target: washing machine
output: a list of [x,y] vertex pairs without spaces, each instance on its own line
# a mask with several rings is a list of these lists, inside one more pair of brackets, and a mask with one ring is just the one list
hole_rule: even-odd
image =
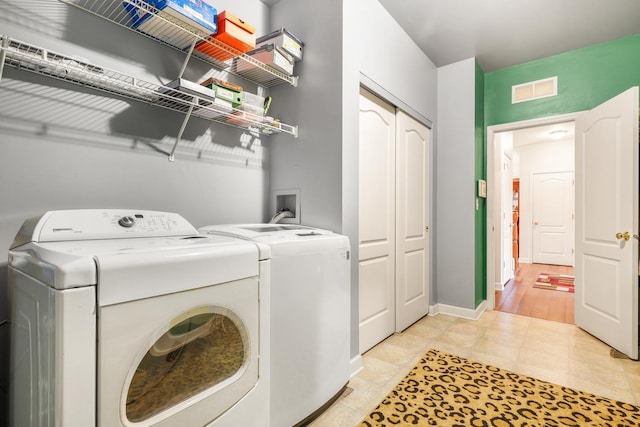
[[136,210],[82,210],[52,211],[25,221],[9,251],[9,285],[11,320],[10,422],[12,427],[165,426],[265,426],[269,417],[269,277],[260,277],[259,244],[223,236],[203,236],[179,214]]
[[271,427],[289,427],[303,423],[314,417],[339,395],[348,382],[350,375],[350,245],[347,237],[330,231],[292,224],[240,224],[202,227],[200,231],[208,235],[219,234],[245,239],[267,245],[270,249],[270,254],[264,254],[263,258],[270,256],[271,283],[271,378]]

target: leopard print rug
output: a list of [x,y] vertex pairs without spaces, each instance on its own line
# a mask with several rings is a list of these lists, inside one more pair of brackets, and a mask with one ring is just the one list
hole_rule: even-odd
[[640,407],[553,384],[434,350],[430,350],[409,373],[361,423],[359,427],[388,426],[493,426],[497,427],[518,426],[640,426]]

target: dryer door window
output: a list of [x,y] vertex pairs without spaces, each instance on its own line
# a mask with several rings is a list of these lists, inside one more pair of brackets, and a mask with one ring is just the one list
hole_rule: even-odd
[[250,354],[247,330],[238,316],[232,311],[226,308],[209,306],[190,310],[172,321],[167,331],[160,336],[146,353],[137,367],[129,385],[126,401],[126,416],[129,421],[141,422],[190,398],[206,390],[221,388],[242,374]]

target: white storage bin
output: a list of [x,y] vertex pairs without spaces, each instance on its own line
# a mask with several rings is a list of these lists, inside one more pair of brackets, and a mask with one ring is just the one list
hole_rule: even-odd
[[256,46],[258,47],[267,44],[274,44],[279,47],[280,47],[293,56],[293,57],[296,62],[301,60],[302,56],[304,43],[301,41],[294,35],[283,28],[281,28],[271,33],[260,37],[256,41]]

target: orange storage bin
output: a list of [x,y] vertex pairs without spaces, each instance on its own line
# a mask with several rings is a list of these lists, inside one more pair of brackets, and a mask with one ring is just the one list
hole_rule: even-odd
[[218,32],[211,37],[227,45],[237,52],[236,55],[219,48],[208,42],[201,42],[196,45],[196,49],[220,61],[224,61],[245,52],[254,49],[256,45],[256,41],[255,28],[228,11],[224,10],[218,14]]

